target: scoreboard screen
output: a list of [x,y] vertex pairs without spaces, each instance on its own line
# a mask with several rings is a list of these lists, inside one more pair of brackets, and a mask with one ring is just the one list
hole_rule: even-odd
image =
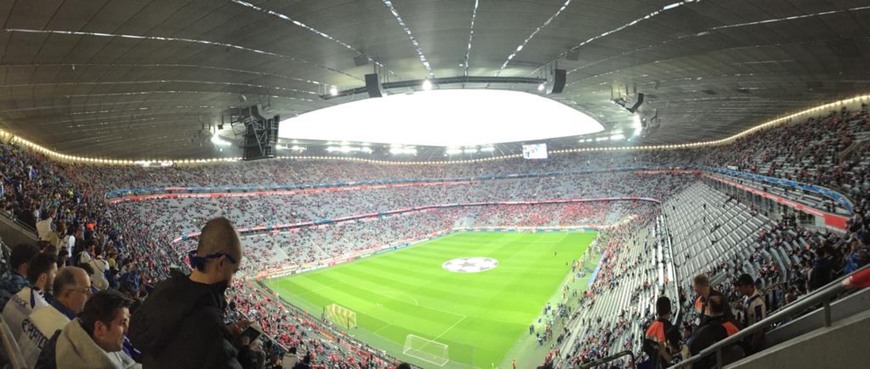
[[523,159],[548,159],[547,147],[545,143],[539,144],[523,144]]

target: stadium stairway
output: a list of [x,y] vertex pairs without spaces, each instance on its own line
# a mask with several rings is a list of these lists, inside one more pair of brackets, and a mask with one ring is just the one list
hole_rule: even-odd
[[[664,204],[664,210],[673,242],[673,250],[678,275],[683,276],[682,281],[685,289],[690,290],[688,283],[694,275],[707,271],[714,266],[738,266],[747,272],[756,274],[763,266],[750,260],[754,236],[763,228],[774,223],[760,215],[753,215],[748,207],[735,201],[728,201],[727,196],[702,182],[697,182]],[[765,260],[772,260],[773,256],[768,254]]]
[[[657,288],[643,289],[644,282],[654,283],[658,278],[651,246],[657,241],[651,225],[638,230],[631,238],[622,241],[620,258],[613,268],[613,275],[618,276],[618,285],[613,288],[605,290],[596,295],[594,304],[590,307],[587,303],[580,307],[566,326],[569,333],[560,347],[560,352],[574,354],[588,344],[590,339],[597,339],[605,331],[612,332],[616,338],[606,349],[609,355],[626,349],[639,347],[644,322],[634,318],[640,316],[649,316],[654,302],[657,297]],[[621,319],[625,325],[618,324]],[[638,266],[632,266],[636,261]]]

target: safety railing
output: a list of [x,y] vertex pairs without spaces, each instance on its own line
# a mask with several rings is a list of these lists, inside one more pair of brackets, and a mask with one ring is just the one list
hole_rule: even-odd
[[[792,317],[818,305],[823,307],[823,327],[830,327],[832,323],[831,314],[831,303],[832,298],[844,292],[847,288],[842,285],[842,281],[857,272],[856,271],[832,282],[808,296],[785,307],[774,314],[750,326],[703,350],[699,353],[684,361],[669,367],[669,369],[686,368],[692,364],[706,358],[710,355],[715,355],[716,361],[715,369],[723,368],[722,353],[724,349],[739,343],[747,337],[774,324]],[[864,270],[870,266],[865,266],[857,271]]]
[[635,358],[633,353],[629,349],[621,352],[606,357],[592,362],[582,364],[576,367],[576,369],[588,369],[612,362],[621,358],[625,356],[629,356],[632,363],[635,363]]
[[[669,260],[672,266],[672,269],[674,274],[672,283],[674,284],[674,299],[678,302],[680,297],[679,288],[679,274],[677,266],[675,265],[674,258],[675,254],[673,250],[672,238],[670,235],[670,231],[667,227],[666,221],[662,217],[662,223],[665,231],[664,236],[666,244],[667,243],[670,254]],[[676,304],[676,311],[673,313],[672,324],[677,325],[681,317],[682,304],[678,303]]]

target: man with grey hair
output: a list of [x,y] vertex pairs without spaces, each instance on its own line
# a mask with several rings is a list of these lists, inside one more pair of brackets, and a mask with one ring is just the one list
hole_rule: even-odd
[[65,267],[58,270],[53,283],[52,290],[55,298],[50,305],[36,309],[21,324],[22,329],[18,341],[23,358],[29,367],[34,367],[41,352],[49,340],[57,331],[61,330],[73,319],[84,310],[84,305],[92,294],[90,277],[84,269],[76,267]]
[[210,220],[201,231],[197,249],[189,253],[191,272],[189,276],[178,275],[158,284],[148,298],[131,318],[129,336],[133,345],[142,352],[143,368],[242,368],[237,358],[238,352],[231,342],[238,336],[248,323],[244,322],[228,325],[223,324],[226,305],[225,292],[240,267],[242,252],[240,238],[228,219],[221,217]]

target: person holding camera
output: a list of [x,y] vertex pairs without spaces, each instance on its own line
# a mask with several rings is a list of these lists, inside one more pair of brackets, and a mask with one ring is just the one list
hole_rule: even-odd
[[233,344],[250,323],[242,321],[227,325],[223,323],[227,305],[225,294],[240,266],[242,250],[239,236],[228,219],[221,217],[210,220],[201,231],[197,249],[189,253],[191,272],[189,276],[177,275],[158,284],[150,295],[133,315],[130,324],[129,337],[134,346],[142,352],[143,368],[242,368],[238,360],[238,350]]

